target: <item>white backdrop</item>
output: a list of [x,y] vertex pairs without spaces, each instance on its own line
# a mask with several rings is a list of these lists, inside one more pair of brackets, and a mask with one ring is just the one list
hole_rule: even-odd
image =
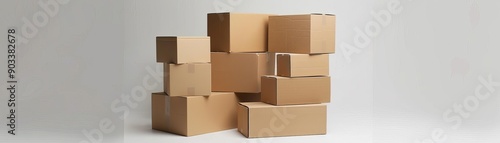
[[[420,143],[468,143],[472,142],[491,143],[500,143],[500,99],[499,95],[500,85],[499,48],[500,2],[472,0],[374,0],[319,0],[305,2],[301,0],[254,0],[250,1],[236,0],[145,0],[77,1],[55,0],[19,0],[0,2],[0,37],[7,38],[7,33],[1,32],[13,26],[22,29],[26,19],[32,22],[32,17],[46,11],[39,3],[69,2],[58,6],[58,12],[49,14],[47,23],[38,23],[36,35],[28,35],[29,42],[20,45],[18,61],[19,88],[18,105],[18,136],[7,135],[8,126],[3,125],[9,121],[4,118],[8,115],[6,90],[0,90],[0,142],[78,142],[93,141],[89,138],[104,138],[94,142],[229,142],[296,142],[399,143],[403,142]],[[221,11],[282,14],[321,13],[332,13],[337,15],[337,53],[331,56],[332,102],[328,106],[328,135],[258,139],[247,139],[234,130],[230,130],[187,138],[162,132],[151,130],[150,92],[162,92],[162,65],[155,63],[155,35],[195,36],[206,35],[206,13]],[[115,129],[107,133],[100,129],[100,121],[112,121]],[[0,75],[7,75],[6,62],[0,62]],[[0,87],[7,87],[6,76],[1,76]],[[7,59],[7,50],[0,50],[0,59]],[[101,135],[85,136],[84,131],[95,133],[99,131]],[[0,40],[0,46],[7,46],[6,40]]]

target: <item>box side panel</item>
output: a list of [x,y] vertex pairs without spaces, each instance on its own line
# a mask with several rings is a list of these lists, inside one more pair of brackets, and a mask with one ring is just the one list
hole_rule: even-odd
[[321,53],[334,53],[335,51],[335,16],[321,15],[312,15],[311,18],[311,49],[310,53],[318,54]]
[[249,137],[248,131],[249,129],[249,123],[248,125],[249,118],[248,113],[249,115],[249,109],[247,107],[240,104],[238,107],[238,131],[242,134],[247,137]]
[[278,98],[277,93],[278,84],[276,79],[272,77],[263,76],[261,77],[262,83],[262,87],[261,98],[262,102],[275,105],[278,104],[277,101]]
[[156,40],[156,56],[157,62],[169,63],[171,62],[176,63],[177,61],[177,41],[175,37],[157,37]]
[[231,66],[232,58],[228,53],[218,52],[213,52],[211,53],[211,57],[212,73],[211,71],[212,79],[212,91],[232,91],[229,89],[232,89],[234,85],[233,84],[232,79],[234,76],[232,72],[233,67]]
[[292,58],[290,54],[278,54],[277,57],[277,75],[279,76],[283,76],[288,77],[292,76],[291,58]]
[[229,49],[230,43],[229,35],[230,37],[230,30],[229,24],[230,20],[229,13],[212,13],[207,15],[207,32],[211,42],[210,43],[210,47],[212,52],[227,52]]
[[165,99],[166,95],[164,94],[157,93],[153,93],[151,99],[151,105],[152,125],[152,129],[163,131],[167,131],[167,120],[166,118],[167,116],[164,111],[165,109]]

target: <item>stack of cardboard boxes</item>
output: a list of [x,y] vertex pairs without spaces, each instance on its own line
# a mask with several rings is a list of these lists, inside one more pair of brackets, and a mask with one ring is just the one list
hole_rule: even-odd
[[335,47],[335,15],[311,14],[309,15],[300,15],[270,16],[269,21],[269,52],[277,53],[277,76],[262,76],[261,85],[262,92],[261,97],[262,102],[241,102],[238,111],[238,130],[244,135],[251,138],[256,137],[290,136],[297,135],[326,134],[326,120],[327,116],[326,103],[330,102],[329,53],[334,53]]
[[156,37],[157,47],[157,62],[164,63],[164,93],[152,93],[152,128],[154,129],[187,136],[197,135],[212,132],[235,128],[236,120],[236,109],[238,102],[236,95],[230,92],[211,92],[211,75],[210,52],[210,37]]
[[335,16],[318,14],[282,16],[265,14],[221,13],[211,13],[207,15],[208,37],[157,37],[157,61],[163,63],[165,67],[164,87],[165,93],[152,93],[152,125],[154,129],[182,135],[189,136],[235,128],[248,137],[263,137],[320,134],[326,134],[326,105],[330,100],[329,53],[334,53],[335,37]]

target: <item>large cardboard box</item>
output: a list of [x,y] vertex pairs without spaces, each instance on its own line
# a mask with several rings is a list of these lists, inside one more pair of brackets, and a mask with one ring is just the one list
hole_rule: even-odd
[[277,76],[293,77],[314,76],[325,76],[329,75],[329,54],[316,54],[312,55],[306,54],[277,54]]
[[330,76],[314,77],[294,77],[294,78],[274,76],[262,76],[262,91],[261,100],[266,103],[274,105],[285,105],[308,104],[326,103],[330,102]]
[[335,15],[309,14],[307,15],[295,15],[273,16],[269,16],[269,52],[284,53],[299,53],[308,54],[331,53],[335,52]]
[[327,122],[327,109],[325,104],[294,105],[284,106],[275,106],[259,102],[248,102],[246,103],[240,103],[238,110],[238,130],[245,136],[249,138],[267,137],[288,136],[307,135],[326,134]]
[[207,16],[208,24],[208,34],[211,38],[211,52],[263,52],[267,51],[267,32],[268,20],[269,14],[260,14],[238,13],[209,13]]
[[269,70],[267,70],[268,59],[267,53],[232,53],[216,52],[212,52],[211,58],[212,64],[212,91],[240,92],[245,93],[260,93],[261,89],[261,76],[268,74]]
[[178,64],[172,64],[164,63],[164,90],[168,95],[173,96],[192,96],[199,95],[206,96],[210,95],[211,91],[211,63],[200,63]]
[[237,112],[238,100],[234,93],[219,93],[215,92],[208,96],[179,96],[175,97],[169,96],[164,93],[153,93],[151,98],[152,106],[152,128],[158,130],[186,136],[190,136],[208,133],[225,130],[232,129],[237,127]]
[[185,63],[210,63],[210,37],[186,37],[160,36],[156,38],[156,52],[157,62],[168,63],[174,63],[178,64]]

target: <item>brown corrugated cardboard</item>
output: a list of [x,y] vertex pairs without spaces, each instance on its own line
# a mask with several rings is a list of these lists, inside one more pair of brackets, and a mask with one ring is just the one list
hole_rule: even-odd
[[237,124],[237,112],[238,100],[234,93],[213,92],[210,96],[179,96],[175,97],[169,96],[164,93],[152,93],[152,129],[163,131],[186,136],[190,136],[213,132],[236,128]]
[[262,76],[262,94],[261,99],[263,102],[275,105],[286,105],[307,104],[326,103],[330,102],[330,76],[314,77],[298,77],[290,78],[286,77],[270,76]]
[[190,96],[199,95],[206,96],[210,95],[211,91],[211,63],[200,63],[178,64],[170,64],[164,63],[164,90],[168,95],[173,96]]
[[208,34],[211,38],[211,52],[263,52],[267,51],[267,30],[268,20],[269,14],[260,14],[238,13],[211,13],[207,15]]
[[288,136],[307,135],[326,134],[327,120],[327,110],[325,104],[294,105],[282,106],[275,106],[259,102],[248,102],[246,103],[240,103],[238,110],[238,130],[245,136],[249,138],[267,137]]
[[277,54],[277,76],[293,77],[314,76],[325,76],[329,75],[329,54],[316,54],[312,55],[306,54]]
[[212,52],[211,58],[212,64],[212,91],[242,92],[245,93],[260,93],[261,89],[260,84],[261,76],[268,74],[269,70],[267,70],[268,65],[268,57],[266,53],[232,53],[216,52]]
[[269,16],[269,52],[284,53],[297,53],[308,54],[331,53],[335,52],[335,15],[310,14],[308,15],[295,15],[273,16]]
[[261,102],[261,93],[235,93],[237,96],[239,100],[239,102]]
[[182,64],[180,63],[210,63],[210,37],[184,37],[162,36],[158,36],[156,39],[156,52],[157,62]]

